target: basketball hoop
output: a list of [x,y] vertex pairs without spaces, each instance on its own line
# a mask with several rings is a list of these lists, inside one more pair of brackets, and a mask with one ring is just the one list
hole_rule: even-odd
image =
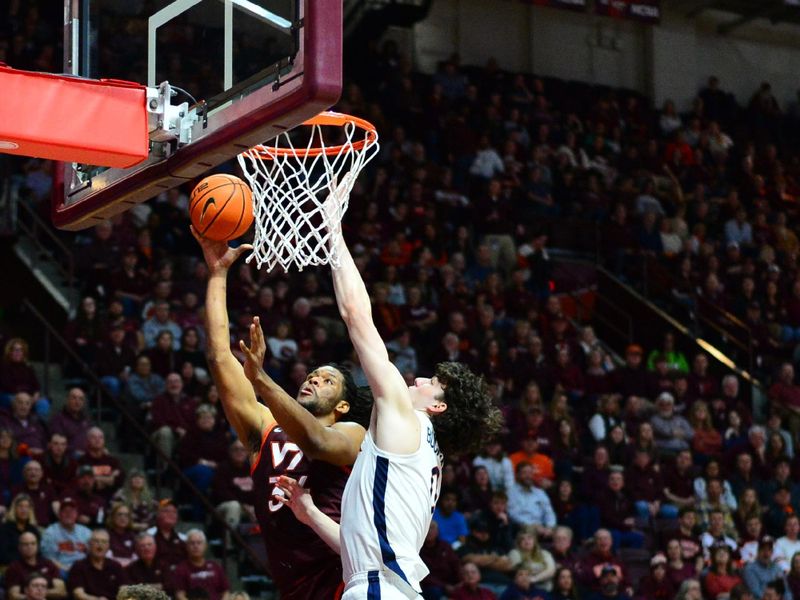
[[[239,155],[238,160],[252,189],[255,226],[254,250],[246,261],[255,260],[259,268],[265,264],[270,271],[278,263],[286,272],[293,263],[302,271],[303,267],[329,264],[335,269],[339,267],[339,254],[328,245],[332,230],[337,231],[348,206],[349,195],[361,170],[379,152],[378,135],[374,126],[364,119],[333,112],[324,112],[304,122],[298,129],[308,134],[308,140],[302,145],[294,143],[289,132],[280,134],[271,144],[257,146]],[[344,139],[336,145],[325,145],[325,127],[337,127]]]

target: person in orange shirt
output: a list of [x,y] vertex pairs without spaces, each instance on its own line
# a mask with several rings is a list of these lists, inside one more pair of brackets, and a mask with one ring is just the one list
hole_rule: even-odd
[[529,431],[522,440],[522,445],[520,450],[511,454],[509,457],[515,470],[520,463],[526,462],[532,465],[534,469],[534,482],[537,487],[544,489],[548,489],[552,486],[555,476],[553,462],[548,456],[538,451],[539,445],[538,434],[534,432]]

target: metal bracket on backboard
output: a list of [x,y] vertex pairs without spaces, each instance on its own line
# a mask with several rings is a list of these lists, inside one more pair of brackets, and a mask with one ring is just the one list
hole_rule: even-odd
[[178,92],[167,82],[162,82],[157,88],[151,87],[147,88],[148,131],[151,142],[160,143],[177,143],[178,147],[185,145],[191,142],[192,125],[200,119],[195,106],[190,111],[188,101],[174,106],[171,100]]

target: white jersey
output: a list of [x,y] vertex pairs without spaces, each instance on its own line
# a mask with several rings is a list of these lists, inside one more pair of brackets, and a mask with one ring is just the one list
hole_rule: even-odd
[[368,430],[343,493],[340,533],[343,574],[346,584],[354,575],[390,570],[419,593],[421,580],[430,572],[418,555],[429,529],[433,511],[441,489],[442,456],[439,450],[431,421],[427,414],[415,410],[420,426],[421,436],[419,449],[411,455],[399,455],[383,451],[377,447]]

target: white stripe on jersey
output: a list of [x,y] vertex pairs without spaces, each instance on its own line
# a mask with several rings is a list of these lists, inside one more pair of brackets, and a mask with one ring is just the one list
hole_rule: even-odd
[[419,582],[430,572],[418,555],[429,529],[433,512],[441,487],[442,456],[439,450],[431,421],[426,413],[414,410],[420,422],[421,437],[419,449],[411,455],[399,455],[383,451],[377,447],[368,430],[343,494],[340,534],[344,581],[348,582],[353,575],[373,571],[391,570],[419,592]]

